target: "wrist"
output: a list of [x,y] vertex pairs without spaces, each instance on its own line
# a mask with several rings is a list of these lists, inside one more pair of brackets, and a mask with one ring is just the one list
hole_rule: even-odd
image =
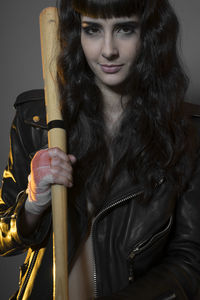
[[25,209],[26,211],[35,215],[40,215],[50,206],[51,200],[51,189],[48,189],[46,192],[34,195],[34,197],[32,197],[33,195],[30,191],[29,189],[28,192],[28,197],[25,203]]

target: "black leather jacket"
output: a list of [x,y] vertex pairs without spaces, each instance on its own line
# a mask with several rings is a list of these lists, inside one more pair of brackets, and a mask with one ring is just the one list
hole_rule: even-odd
[[[94,273],[95,297],[102,300],[111,299],[163,300],[172,299],[184,300],[200,299],[200,165],[197,161],[196,168],[187,184],[187,188],[181,195],[177,193],[177,188],[162,178],[158,178],[152,201],[146,204],[139,201],[143,196],[143,188],[138,185],[132,186],[124,173],[118,178],[107,197],[106,201],[92,224],[92,232],[94,256]],[[47,133],[44,102],[42,89],[22,93],[17,99],[15,105],[17,112],[11,128],[11,148],[8,165],[4,173],[0,204],[0,255],[12,255],[28,250],[27,258],[21,269],[19,290],[12,299],[39,299],[48,300],[52,299],[52,249],[51,226],[51,211],[47,211],[37,231],[26,240],[20,233],[18,224],[22,207],[27,196],[26,191],[30,162],[35,152],[40,149],[47,147]],[[69,215],[68,219],[69,227],[69,270],[72,266],[73,260],[80,244],[87,234],[89,221],[87,217],[84,194],[77,199],[69,199]],[[200,109],[196,106],[188,105],[189,109]],[[198,123],[198,111],[194,121]]]

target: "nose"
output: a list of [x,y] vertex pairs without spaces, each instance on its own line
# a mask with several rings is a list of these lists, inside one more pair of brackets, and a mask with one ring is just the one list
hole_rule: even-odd
[[110,60],[112,60],[116,58],[119,54],[117,44],[114,37],[110,34],[108,34],[104,36],[102,48],[102,56],[107,59]]

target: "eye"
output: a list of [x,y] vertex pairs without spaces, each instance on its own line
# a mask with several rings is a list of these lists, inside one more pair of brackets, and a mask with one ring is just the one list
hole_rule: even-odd
[[134,25],[128,24],[119,24],[116,28],[117,33],[120,33],[126,35],[130,35],[136,32],[136,27]]
[[93,36],[100,34],[100,28],[98,26],[92,25],[85,25],[81,27],[83,28],[82,29],[84,32],[85,33],[88,35]]

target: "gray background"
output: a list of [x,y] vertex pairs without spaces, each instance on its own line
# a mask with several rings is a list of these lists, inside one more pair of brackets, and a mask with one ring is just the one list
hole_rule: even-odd
[[[43,87],[41,64],[40,45],[40,40],[38,20],[39,14],[44,7],[51,6],[55,6],[56,0],[20,0],[16,1],[6,0],[1,4],[0,17],[0,31],[1,35],[0,56],[0,88],[1,94],[0,117],[0,137],[1,141],[0,150],[0,173],[1,175],[6,164],[9,148],[9,134],[10,126],[14,113],[13,104],[17,95],[25,90]],[[187,96],[188,101],[195,103],[200,103],[200,83],[199,79],[200,61],[200,42],[199,38],[200,20],[199,16],[200,6],[199,0],[170,0],[175,8],[180,20],[182,38],[180,42],[183,61],[191,80]],[[0,300],[6,300],[16,290],[18,281],[18,269],[24,258],[24,254],[19,256],[6,258],[0,257]]]

